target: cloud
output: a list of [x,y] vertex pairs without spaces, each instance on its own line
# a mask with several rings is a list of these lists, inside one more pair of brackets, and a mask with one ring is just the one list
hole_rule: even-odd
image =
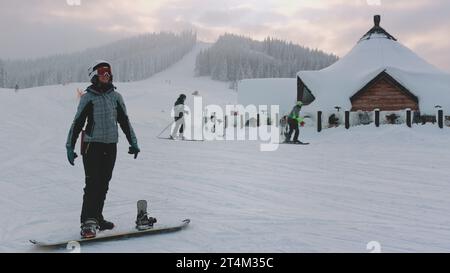
[[[373,25],[372,18],[374,14],[382,14],[382,25],[401,42],[434,64],[450,72],[449,52],[450,47],[448,10],[450,10],[450,0],[375,0],[271,0],[129,0],[81,0],[81,6],[69,6],[65,0],[2,0],[0,11],[0,31],[2,35],[0,46],[0,57],[32,57],[79,50],[145,32],[193,30],[197,31],[199,39],[213,42],[220,35],[227,32],[250,36],[259,39],[269,36],[288,40],[308,46],[325,50],[342,56],[348,52],[365,32]],[[381,5],[368,5],[369,2],[379,2]]]
[[450,45],[450,39],[446,33],[449,33],[450,20],[447,15],[450,8],[450,2],[441,0],[431,1],[418,0],[412,1],[399,0],[393,1],[381,0],[381,6],[368,6],[365,1],[349,1],[329,0],[309,5],[304,3],[295,9],[290,11],[291,16],[290,23],[278,31],[283,38],[291,39],[297,42],[330,51],[342,56],[346,54],[355,44],[362,35],[373,26],[371,17],[375,14],[382,14],[382,26],[407,46],[432,63],[443,69],[450,71],[449,53]]

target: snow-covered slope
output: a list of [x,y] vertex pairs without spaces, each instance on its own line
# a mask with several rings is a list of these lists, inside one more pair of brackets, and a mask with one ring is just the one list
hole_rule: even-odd
[[[281,145],[276,152],[260,152],[258,141],[241,141],[171,142],[154,137],[171,121],[169,111],[180,91],[189,94],[197,89],[207,103],[223,104],[236,102],[236,94],[223,83],[193,76],[195,55],[204,45],[200,45],[175,66],[145,81],[118,84],[118,89],[123,95],[142,150],[137,160],[128,155],[125,137],[121,135],[116,165],[105,208],[105,216],[116,223],[119,231],[134,225],[136,199],[148,199],[151,212],[162,223],[191,218],[191,227],[177,233],[95,244],[82,247],[81,252],[339,252],[347,251],[366,252],[366,244],[371,241],[379,241],[383,251],[407,252],[414,251],[450,251],[450,206],[448,178],[450,131],[427,125],[408,129],[402,126],[358,127],[347,131],[340,128],[327,130],[319,134],[308,128],[303,130],[301,138],[312,143],[308,146]],[[76,89],[87,86],[81,83],[62,86],[52,86],[21,90],[17,94],[12,90],[0,89],[0,218],[0,251],[41,251],[29,245],[28,239],[58,238],[78,235],[84,176],[81,159],[77,159],[74,168],[67,163],[64,144],[77,104]]]

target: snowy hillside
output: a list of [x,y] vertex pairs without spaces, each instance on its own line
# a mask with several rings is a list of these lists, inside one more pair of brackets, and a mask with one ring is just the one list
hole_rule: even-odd
[[[195,56],[208,45],[200,44],[177,64],[145,81],[118,84],[118,90],[124,97],[142,152],[135,161],[127,152],[128,146],[122,133],[118,147],[118,156],[105,207],[105,217],[117,223],[117,230],[126,230],[134,225],[137,199],[149,200],[151,214],[162,224],[190,217],[192,223],[186,230],[176,233],[94,244],[82,247],[81,252],[368,252],[365,245],[372,241],[380,242],[383,252],[450,251],[450,189],[448,178],[450,162],[450,129],[441,130],[431,125],[409,129],[405,126],[357,127],[348,131],[341,128],[326,130],[318,135],[312,127],[301,131],[301,139],[312,143],[308,146],[281,145],[276,152],[261,152],[257,141],[219,141],[189,142],[160,140],[155,137],[171,120],[169,112],[177,96],[182,92],[188,95],[187,105],[192,106],[192,92],[197,90],[204,98],[204,104],[220,104],[235,103],[237,95],[225,83],[194,77]],[[79,233],[79,220],[84,182],[84,175],[81,157],[75,161],[75,168],[66,161],[65,140],[77,106],[76,89],[87,87],[86,83],[50,86],[21,90],[17,93],[9,89],[0,89],[0,218],[0,252],[32,252],[40,250],[31,246],[28,239],[62,238]]]
[[68,54],[54,55],[42,58],[26,60],[8,60],[4,62],[0,61],[0,87],[13,87],[17,85],[21,88],[26,88],[83,81],[89,79],[86,75],[87,68],[96,60],[108,60],[114,65],[114,80],[125,82],[147,79],[156,73],[163,71],[178,61],[195,46],[197,38],[195,33],[189,32],[174,33],[170,32],[161,32],[159,33],[149,33],[121,40],[99,47],[87,49],[79,52]]
[[218,38],[217,42],[207,50],[203,51],[197,56],[196,65],[196,73],[203,76],[210,75],[212,79],[223,81],[235,82],[243,79],[262,78],[293,78],[299,70],[318,70],[329,66],[337,61],[339,57],[317,49],[313,49],[281,40],[268,37],[262,41],[258,41],[244,36],[240,36],[232,34],[224,34]]

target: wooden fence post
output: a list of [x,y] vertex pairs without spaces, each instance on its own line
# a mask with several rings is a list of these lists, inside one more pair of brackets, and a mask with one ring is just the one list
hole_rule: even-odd
[[376,127],[379,127],[380,123],[380,111],[379,109],[375,109],[375,123]]
[[317,118],[317,128],[318,132],[321,132],[322,128],[322,111],[318,111]]
[[412,120],[411,111],[409,108],[406,112],[406,123],[409,128],[413,127],[412,126]]
[[350,111],[345,111],[345,128],[348,129],[350,128]]
[[443,129],[444,123],[444,119],[443,110],[438,110],[438,124],[439,128]]

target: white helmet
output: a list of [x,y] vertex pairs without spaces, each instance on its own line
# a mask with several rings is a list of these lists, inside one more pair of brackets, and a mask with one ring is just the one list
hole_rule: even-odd
[[89,67],[88,72],[89,73],[88,75],[92,80],[93,76],[97,75],[97,68],[102,66],[106,66],[110,68],[111,68],[111,64],[107,61],[103,60],[97,60]]

